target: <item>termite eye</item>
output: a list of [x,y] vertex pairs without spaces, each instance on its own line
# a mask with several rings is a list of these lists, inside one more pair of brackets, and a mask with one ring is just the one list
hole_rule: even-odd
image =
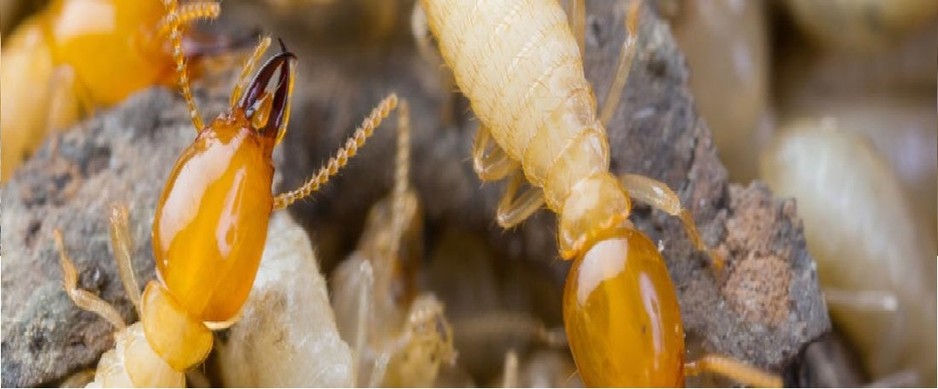
[[274,56],[265,63],[250,84],[238,105],[252,125],[262,136],[276,137],[278,143],[283,136],[289,120],[291,98],[295,76],[295,70],[296,58],[294,54],[285,51]]

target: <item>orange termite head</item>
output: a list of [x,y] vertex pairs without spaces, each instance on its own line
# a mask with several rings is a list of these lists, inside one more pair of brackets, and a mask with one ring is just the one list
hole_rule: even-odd
[[285,48],[282,41],[280,41],[282,51],[269,59],[262,67],[251,82],[234,109],[239,109],[255,130],[262,136],[275,138],[278,144],[285,134],[290,114],[291,99],[295,77],[296,61],[296,56]]

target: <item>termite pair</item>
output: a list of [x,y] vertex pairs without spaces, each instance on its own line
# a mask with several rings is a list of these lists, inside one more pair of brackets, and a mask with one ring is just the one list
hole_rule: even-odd
[[170,174],[156,209],[152,235],[158,280],[150,281],[141,295],[131,267],[127,209],[121,206],[113,206],[110,221],[111,241],[124,286],[141,320],[128,327],[113,307],[93,294],[78,288],[76,269],[67,254],[59,230],[54,233],[68,295],[78,306],[101,315],[117,328],[115,348],[102,356],[95,374],[94,386],[181,386],[185,384],[185,371],[203,361],[213,346],[212,330],[228,327],[238,320],[240,311],[252,286],[263,250],[269,217],[273,210],[284,208],[316,191],[343,167],[397,104],[397,97],[393,94],[384,99],[334,157],[315,175],[299,189],[275,196],[271,192],[274,167],[270,156],[286,131],[295,76],[296,57],[281,45],[281,51],[263,64],[252,80],[248,78],[271,42],[269,38],[263,39],[244,67],[231,96],[230,109],[205,126],[189,89],[186,65],[181,50],[180,22],[184,20],[175,0],[164,0],[167,11],[166,21],[180,84],[198,135],[193,143],[180,156]]
[[[3,67],[0,71],[0,127],[3,141],[0,183],[7,181],[22,161],[38,148],[51,130],[69,127],[98,107],[116,104],[135,92],[154,85],[172,85],[174,81],[174,56],[182,55],[183,47],[176,47],[172,53],[165,43],[172,26],[159,1],[115,0],[84,1],[78,0],[54,0],[38,14],[29,18],[12,33],[2,52]],[[194,21],[215,18],[220,14],[220,5],[214,0],[199,0],[181,5],[172,20],[182,29]],[[186,55],[196,56],[217,43],[229,45],[233,42],[203,42],[187,39]]]
[[[522,0],[517,2],[452,0],[448,1],[420,0],[428,24],[444,60],[480,122],[472,153],[476,172],[484,182],[508,178],[507,190],[498,205],[497,222],[507,228],[518,224],[544,205],[558,215],[558,244],[561,258],[574,261],[566,282],[563,307],[567,337],[581,377],[587,386],[683,386],[685,376],[707,371],[721,373],[748,384],[758,386],[781,386],[781,379],[731,359],[713,354],[685,364],[684,334],[676,292],[662,258],[654,244],[628,221],[632,197],[680,218],[696,247],[710,254],[716,271],[723,265],[722,260],[702,242],[690,213],[681,206],[678,196],[663,183],[638,175],[613,176],[609,169],[610,157],[605,127],[623,90],[636,49],[639,2],[632,2],[627,17],[628,33],[610,95],[597,120],[595,96],[584,75],[582,55],[585,12],[580,1],[570,0],[572,20],[579,39],[575,38],[562,7],[554,1]],[[525,180],[532,186],[519,196],[518,192]]]

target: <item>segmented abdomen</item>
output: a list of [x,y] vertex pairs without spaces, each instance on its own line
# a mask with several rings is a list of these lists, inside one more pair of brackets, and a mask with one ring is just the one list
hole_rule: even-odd
[[88,384],[87,387],[183,387],[185,383],[185,374],[174,370],[153,351],[145,336],[142,323],[138,322],[117,332],[115,338],[115,348],[110,350],[103,354],[96,369],[94,381]]
[[503,1],[425,0],[421,2],[427,14],[428,24],[438,41],[442,57],[452,69],[459,88],[469,98],[473,110],[480,120],[490,131],[493,138],[512,158],[521,162],[527,178],[532,184],[544,188],[548,205],[556,210],[565,198],[570,186],[578,179],[608,168],[608,149],[603,128],[595,118],[595,100],[590,86],[584,77],[582,61],[564,12],[556,2],[540,0]]

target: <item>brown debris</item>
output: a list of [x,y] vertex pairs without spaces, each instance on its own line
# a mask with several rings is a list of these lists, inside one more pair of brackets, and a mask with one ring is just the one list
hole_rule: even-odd
[[735,265],[721,291],[723,296],[729,301],[735,311],[747,322],[776,326],[788,317],[788,291],[790,274],[787,263],[777,256],[757,256],[751,254],[747,259],[739,262]]

